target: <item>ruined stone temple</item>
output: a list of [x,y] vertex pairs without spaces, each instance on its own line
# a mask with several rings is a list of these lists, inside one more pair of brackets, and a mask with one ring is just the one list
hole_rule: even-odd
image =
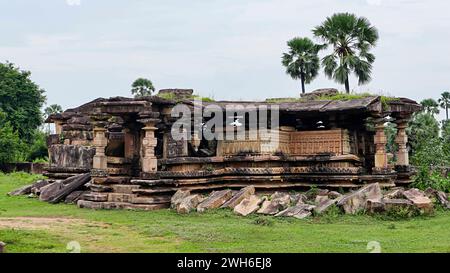
[[[135,98],[112,97],[108,99],[100,98],[80,106],[49,117],[46,122],[55,124],[56,134],[50,135],[48,141],[50,163],[45,174],[51,179],[62,179],[83,173],[90,173],[92,178],[88,188],[94,193],[101,193],[83,202],[84,206],[95,208],[133,208],[152,209],[168,207],[172,195],[179,189],[204,192],[222,189],[239,189],[253,184],[257,191],[294,190],[313,186],[332,188],[355,188],[368,183],[379,182],[384,188],[409,183],[412,172],[408,159],[407,137],[405,129],[412,114],[422,108],[415,101],[405,98],[386,99],[379,96],[366,96],[358,99],[336,100],[321,99],[322,89],[295,100],[268,100],[259,102],[231,101],[203,102],[200,106],[192,100],[192,90],[167,89],[154,96]],[[177,119],[172,116],[172,109],[180,104],[201,111],[212,103],[224,111],[230,105],[278,106],[279,125],[269,129],[277,131],[277,145],[268,145],[261,136],[236,140],[207,140],[199,137],[195,130],[189,140],[175,140],[170,131]],[[397,130],[396,143],[399,149],[394,156],[388,156],[386,149],[387,140],[384,129],[387,121],[395,123]],[[228,115],[224,114],[224,128],[215,128],[216,132],[227,129],[233,130]],[[240,121],[244,125],[248,117],[244,115]],[[249,128],[243,125],[245,133],[251,133]],[[333,94],[336,90],[324,90]]]

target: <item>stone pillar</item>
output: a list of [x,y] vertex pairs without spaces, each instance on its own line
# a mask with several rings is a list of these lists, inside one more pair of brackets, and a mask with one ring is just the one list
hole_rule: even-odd
[[397,156],[397,160],[396,165],[404,166],[408,166],[409,164],[409,157],[407,147],[408,138],[406,132],[407,124],[407,120],[398,120],[394,122],[397,124],[397,135],[395,141],[398,146],[398,150],[396,156]]
[[385,125],[384,127],[385,120],[382,118],[375,121],[375,128],[376,132],[374,138],[375,152],[375,156],[374,171],[380,171],[382,172],[386,170],[388,166],[386,150],[387,139],[384,131]]
[[57,134],[61,134],[62,132],[62,121],[58,121],[60,120],[54,122],[55,128],[55,133]]
[[155,173],[157,170],[157,159],[155,155],[155,148],[157,144],[157,140],[155,137],[155,132],[157,129],[154,121],[145,122],[145,126],[143,129],[145,133],[142,143],[143,147],[142,152],[143,150],[142,161],[142,172],[147,173]]
[[96,125],[95,126],[93,130],[94,132],[94,142],[93,140],[94,146],[96,151],[93,160],[93,168],[96,169],[101,170],[105,170],[106,172],[107,166],[107,157],[105,154],[105,149],[107,145],[108,142],[105,134],[107,130],[102,126]]

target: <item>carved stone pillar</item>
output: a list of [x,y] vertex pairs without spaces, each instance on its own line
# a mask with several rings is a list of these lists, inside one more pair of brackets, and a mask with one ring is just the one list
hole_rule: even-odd
[[409,157],[407,147],[408,138],[406,132],[407,124],[407,120],[398,120],[394,122],[397,124],[397,135],[395,141],[398,146],[397,157],[397,161],[396,165],[403,166],[408,166],[409,164]]
[[93,167],[94,169],[103,170],[107,171],[107,157],[105,154],[105,149],[108,143],[105,132],[107,131],[104,126],[99,125],[95,125],[94,130],[93,128],[94,134],[94,139],[93,144],[94,142],[95,152],[96,150],[93,160]]
[[155,131],[158,129],[154,126],[160,121],[158,118],[160,113],[149,111],[139,112],[140,119],[137,121],[145,125],[142,129],[144,132],[144,136],[142,140],[141,155],[141,175],[148,176],[145,174],[151,174],[157,172],[157,158],[155,155],[155,148],[157,144],[157,139],[155,136]]
[[385,120],[382,118],[375,121],[375,128],[376,132],[374,137],[375,153],[374,171],[377,172],[383,172],[387,170],[388,166],[386,149],[387,139],[384,131],[385,125],[384,127]]
[[157,140],[155,137],[155,132],[157,128],[155,126],[155,122],[147,122],[144,128],[145,134],[142,143],[143,147],[142,164],[142,171],[146,173],[153,173],[157,171],[157,159],[155,155],[155,148],[157,144]]

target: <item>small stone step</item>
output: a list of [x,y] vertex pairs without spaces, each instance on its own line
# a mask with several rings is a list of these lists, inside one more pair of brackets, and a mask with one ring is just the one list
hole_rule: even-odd
[[88,193],[83,195],[83,200],[91,201],[96,202],[103,202],[108,201],[108,194],[104,193]]

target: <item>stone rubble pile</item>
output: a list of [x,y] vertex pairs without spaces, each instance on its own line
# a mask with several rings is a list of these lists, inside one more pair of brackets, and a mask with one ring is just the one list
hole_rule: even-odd
[[65,202],[66,203],[75,203],[82,198],[87,197],[91,194],[88,190],[87,185],[91,179],[91,175],[88,173],[75,175],[63,180],[41,180],[29,185],[24,186],[7,194],[11,196],[27,195],[30,197],[38,197],[42,201],[53,203]]
[[[383,191],[378,183],[366,184],[360,189],[343,194],[325,189],[313,189],[303,193],[297,192],[276,192],[270,195],[256,194],[254,186],[248,186],[238,190],[232,190],[228,189],[215,191],[206,196],[181,189],[176,192],[172,197],[168,196],[166,202],[170,201],[170,208],[181,214],[186,214],[193,211],[202,212],[207,210],[223,208],[232,210],[239,215],[246,216],[251,214],[270,215],[277,217],[293,217],[301,219],[314,215],[319,215],[325,213],[332,207],[336,207],[346,214],[356,214],[362,212],[370,214],[390,212],[400,212],[413,214],[431,214],[434,209],[434,204],[438,204],[444,208],[450,209],[449,197],[446,193],[429,188],[423,191],[414,188],[408,189],[398,187]],[[122,202],[120,193],[110,193],[109,197],[106,193],[89,191],[89,186],[91,178],[90,173],[70,177],[64,180],[42,180],[30,185],[25,186],[9,193],[10,196],[25,195],[32,197],[37,197],[42,201],[53,203],[63,202],[77,204],[83,208],[83,202],[90,202],[96,204],[107,204],[110,197],[118,197],[113,202]],[[122,192],[120,188],[116,188],[114,192]],[[117,185],[114,187],[125,187],[125,185]],[[141,200],[133,200],[137,202],[144,202]],[[106,207],[102,205],[98,209]],[[133,209],[138,207],[132,205]]]
[[394,188],[384,192],[378,183],[373,183],[346,194],[324,189],[314,189],[305,193],[277,192],[270,195],[256,194],[254,186],[245,187],[238,191],[226,190],[215,191],[204,197],[202,195],[183,190],[178,190],[171,199],[171,208],[181,214],[185,214],[194,211],[202,212],[213,209],[222,208],[232,209],[237,215],[246,216],[252,214],[271,215],[278,217],[293,217],[301,219],[314,215],[319,215],[325,213],[332,207],[336,207],[346,214],[355,214],[363,212],[370,214],[400,211],[422,214],[429,214],[433,212],[435,203],[450,210],[450,205],[447,194],[430,188],[424,191],[413,188],[412,189]]

